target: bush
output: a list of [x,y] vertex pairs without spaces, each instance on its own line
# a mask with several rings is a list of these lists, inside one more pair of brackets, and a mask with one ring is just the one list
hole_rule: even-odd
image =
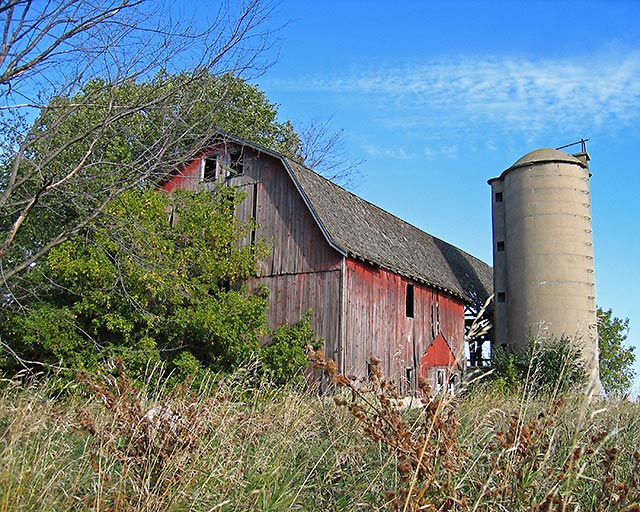
[[498,389],[513,392],[525,384],[530,388],[545,392],[563,392],[576,389],[585,384],[587,376],[580,347],[567,338],[540,341],[531,339],[525,353],[512,353],[501,347],[494,350],[493,357],[493,371],[490,378],[494,381]]
[[307,354],[309,347],[317,350],[324,342],[316,340],[316,332],[310,328],[312,311],[308,310],[303,318],[294,324],[286,324],[278,328],[273,334],[272,341],[261,348],[260,353],[261,366],[264,374],[270,382],[279,385],[283,385],[289,382],[302,382],[304,378],[304,371],[309,365]]
[[[250,294],[241,284],[255,272],[256,261],[265,253],[260,243],[254,247],[242,246],[238,243],[251,227],[239,222],[232,213],[243,195],[224,186],[214,194],[179,191],[170,195],[149,190],[124,193],[107,207],[109,222],[104,225],[93,224],[82,233],[55,248],[26,274],[23,284],[30,290],[26,296],[8,295],[0,311],[0,337],[16,357],[0,357],[1,370],[10,375],[26,366],[42,369],[65,368],[70,381],[77,371],[97,372],[115,356],[123,360],[132,377],[142,377],[147,365],[162,362],[184,374],[200,366],[215,371],[232,371],[258,352],[260,339],[266,331],[267,290],[262,288]],[[168,222],[167,211],[178,213],[175,223]]]

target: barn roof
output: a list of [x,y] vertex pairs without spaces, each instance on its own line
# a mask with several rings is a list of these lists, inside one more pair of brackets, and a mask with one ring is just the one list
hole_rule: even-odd
[[331,243],[346,254],[392,271],[409,278],[442,289],[471,303],[483,302],[492,292],[492,270],[490,266],[460,249],[425,232],[346,190],[291,159],[283,158],[299,188]]
[[339,252],[397,273],[403,276],[443,290],[471,304],[483,303],[492,292],[492,267],[462,250],[427,233],[335,184],[299,163],[276,152],[237,137],[221,132],[222,137],[250,147],[281,160],[328,241]]

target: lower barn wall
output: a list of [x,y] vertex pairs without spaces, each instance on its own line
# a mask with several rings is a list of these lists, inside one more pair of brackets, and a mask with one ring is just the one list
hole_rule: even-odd
[[294,323],[302,318],[308,309],[312,309],[311,325],[318,337],[325,340],[324,352],[326,357],[339,361],[339,332],[341,308],[340,303],[340,291],[341,273],[339,269],[327,271],[259,277],[250,279],[248,283],[248,291],[254,291],[260,286],[265,286],[269,291],[269,307],[267,311],[267,317],[269,328],[274,329],[285,323]]
[[[346,373],[362,379],[368,378],[368,360],[373,356],[380,358],[383,372],[398,384],[404,392],[415,392],[417,378],[421,373],[421,364],[428,349],[439,334],[444,336],[459,362],[463,365],[464,353],[464,304],[458,299],[424,284],[418,283],[381,268],[362,262],[347,258],[345,282],[344,352]],[[407,285],[413,285],[412,317],[407,316]]]

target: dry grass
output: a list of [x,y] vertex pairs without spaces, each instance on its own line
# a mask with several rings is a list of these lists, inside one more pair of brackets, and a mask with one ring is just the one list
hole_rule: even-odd
[[315,365],[351,396],[351,401],[338,396],[335,403],[346,408],[361,423],[364,435],[384,446],[397,460],[398,485],[386,493],[387,506],[396,510],[507,511],[640,511],[640,453],[637,448],[640,435],[636,427],[640,417],[638,404],[618,402],[593,402],[583,395],[534,393],[525,384],[523,392],[509,396],[483,385],[465,393],[461,402],[449,396],[428,397],[429,391],[426,381],[419,384],[425,394],[421,409],[411,417],[398,406],[396,390],[383,376],[375,359],[371,361],[372,371],[370,382],[360,385],[338,373],[333,362],[323,360],[321,354],[312,354]]
[[524,393],[505,395],[488,386],[479,387],[454,400],[447,396],[425,401],[422,408],[403,412],[397,405],[393,386],[376,369],[371,384],[360,388],[325,365],[334,381],[346,391],[335,400],[295,390],[249,385],[244,373],[205,383],[196,393],[185,386],[169,390],[152,375],[143,390],[128,381],[121,372],[118,377],[85,379],[85,394],[55,400],[46,381],[36,386],[4,381],[0,398],[0,511],[26,510],[265,511],[306,510],[364,511],[368,510],[557,511],[637,511],[640,494],[639,470],[640,405],[628,402],[587,402],[578,396],[546,397]]

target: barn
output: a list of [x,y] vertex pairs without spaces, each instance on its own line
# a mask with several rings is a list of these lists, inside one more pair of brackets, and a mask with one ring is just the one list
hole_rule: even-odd
[[271,327],[300,320],[308,309],[312,310],[312,328],[325,340],[324,353],[336,362],[340,371],[358,378],[368,378],[370,356],[379,357],[384,374],[392,377],[406,393],[415,392],[419,375],[427,378],[433,390],[446,390],[454,386],[465,366],[465,311],[484,302],[492,290],[492,268],[479,259],[417,228],[342,188],[290,158],[236,137],[222,134],[189,164],[169,176],[162,186],[168,192],[180,188],[211,190],[220,185],[235,186],[246,195],[236,212],[241,219],[255,218],[256,228],[244,243],[266,240],[270,245],[270,255],[261,262],[258,274],[247,283],[250,290],[262,285],[270,291],[268,318]]

